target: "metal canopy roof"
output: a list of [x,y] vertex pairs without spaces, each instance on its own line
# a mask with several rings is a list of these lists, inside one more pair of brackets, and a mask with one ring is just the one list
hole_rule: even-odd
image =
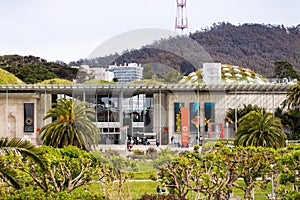
[[197,90],[205,92],[206,91],[215,91],[238,92],[286,92],[290,85],[286,84],[0,84],[0,92],[6,92],[4,91],[15,92],[38,92],[56,94],[67,94],[75,92],[88,91],[100,93],[110,93],[118,91],[138,93],[156,93],[160,92],[164,93],[175,92],[185,92]]

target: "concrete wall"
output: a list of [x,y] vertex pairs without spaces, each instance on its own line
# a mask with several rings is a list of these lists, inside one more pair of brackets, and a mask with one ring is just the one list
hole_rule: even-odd
[[[22,138],[26,140],[30,140],[33,144],[37,144],[37,128],[41,128],[45,123],[42,119],[45,112],[45,99],[48,104],[46,110],[48,110],[50,106],[51,99],[49,99],[50,95],[46,95],[46,100],[44,94],[42,95],[34,93],[8,93],[8,98],[6,97],[6,93],[1,93],[0,96],[0,137],[13,137]],[[24,132],[24,103],[34,103],[34,132]]]

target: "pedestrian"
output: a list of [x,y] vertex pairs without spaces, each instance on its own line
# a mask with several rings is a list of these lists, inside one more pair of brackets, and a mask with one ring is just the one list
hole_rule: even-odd
[[162,193],[166,193],[166,186],[164,182],[162,185],[161,191]]
[[161,189],[159,184],[156,189],[157,193],[161,193]]
[[130,149],[134,148],[133,147],[134,141],[132,137],[131,136],[131,140]]
[[175,139],[173,135],[171,138],[171,142],[174,147],[174,139]]
[[159,144],[159,140],[156,140],[156,146],[159,147],[160,143]]

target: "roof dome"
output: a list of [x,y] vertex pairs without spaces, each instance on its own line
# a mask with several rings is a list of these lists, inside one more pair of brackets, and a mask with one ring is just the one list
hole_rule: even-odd
[[22,81],[14,75],[9,72],[7,72],[7,71],[0,68],[0,84],[24,84],[24,82]]
[[[226,64],[221,64],[221,77],[223,82],[226,83],[232,84],[233,83],[239,83],[258,84],[262,84],[267,83],[267,79],[251,70],[247,68],[243,68],[243,67]],[[179,82],[180,83],[202,83],[203,81],[203,77],[202,72],[203,71],[199,70],[195,72],[192,72],[188,75],[183,77]]]

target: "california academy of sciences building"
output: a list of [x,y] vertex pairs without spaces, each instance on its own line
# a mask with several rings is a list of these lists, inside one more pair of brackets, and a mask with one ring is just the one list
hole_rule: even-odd
[[278,84],[268,83],[261,84],[214,82],[209,82],[194,84],[183,83],[179,84],[99,84],[95,85],[77,84],[45,84],[0,84],[0,137],[17,137],[26,139],[35,144],[40,144],[38,131],[46,124],[50,123],[52,119],[42,120],[57,98],[76,98],[82,101],[86,101],[95,111],[94,122],[99,128],[101,136],[100,144],[125,144],[128,138],[149,138],[149,140],[157,140],[163,145],[170,144],[172,135],[177,145],[195,144],[197,138],[234,138],[234,122],[230,124],[225,122],[226,112],[229,108],[236,109],[248,104],[257,105],[264,108],[272,113],[285,99],[287,90],[289,85],[285,83]]

